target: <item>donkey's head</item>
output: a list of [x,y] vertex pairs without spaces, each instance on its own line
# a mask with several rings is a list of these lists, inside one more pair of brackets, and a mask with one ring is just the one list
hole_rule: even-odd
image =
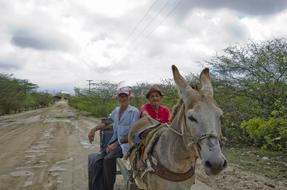
[[200,75],[201,89],[199,90],[192,89],[178,71],[177,67],[173,65],[172,69],[175,82],[180,94],[183,101],[184,107],[182,120],[181,128],[183,135],[183,139],[185,144],[188,149],[196,149],[202,161],[206,174],[210,175],[219,173],[221,171],[227,166],[227,161],[222,153],[220,144],[220,140],[222,136],[221,131],[221,126],[220,119],[223,113],[221,109],[215,104],[213,97],[213,89],[210,78],[209,73],[209,69],[204,69]]

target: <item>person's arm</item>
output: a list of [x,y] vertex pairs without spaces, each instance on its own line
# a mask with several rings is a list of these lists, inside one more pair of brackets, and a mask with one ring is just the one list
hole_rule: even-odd
[[92,143],[94,140],[95,132],[99,130],[102,130],[107,128],[111,128],[112,126],[112,122],[107,122],[109,123],[101,123],[90,130],[88,134],[88,138],[90,143]]
[[[112,120],[110,121],[112,122],[104,123],[102,120],[102,123],[101,123],[90,130],[88,134],[88,138],[90,143],[92,143],[94,141],[95,133],[96,131],[112,127],[112,125],[111,125],[113,121],[113,119],[111,118],[107,118]],[[114,111],[113,111],[111,115],[112,115]]]
[[105,123],[100,123],[100,124],[91,129],[92,130],[95,132],[99,130],[104,129],[110,127],[110,125],[106,125]]
[[98,125],[90,130],[88,134],[88,138],[90,143],[92,143],[94,140],[95,132],[100,129],[104,127],[104,126],[102,123]]
[[125,136],[121,138],[120,141],[121,144],[128,143],[128,136]]
[[108,129],[106,128],[111,128],[112,126],[111,124],[107,124],[109,125],[102,123],[101,123],[95,127],[91,129],[88,135],[88,137],[91,144],[94,140],[95,132],[99,130]]
[[119,145],[118,141],[116,141],[110,144],[106,147],[105,151],[108,153],[112,151],[118,147]]

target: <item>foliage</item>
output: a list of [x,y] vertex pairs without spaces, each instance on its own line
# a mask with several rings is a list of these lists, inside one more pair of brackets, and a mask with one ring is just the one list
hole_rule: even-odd
[[262,116],[267,116],[270,114],[270,110],[274,110],[274,102],[278,99],[287,97],[287,44],[286,40],[277,39],[261,43],[250,43],[245,46],[233,46],[224,50],[225,54],[214,58],[207,62],[212,66],[212,70],[218,80],[227,87],[233,89],[237,96],[247,97],[257,102],[262,110]]
[[[282,138],[279,132],[282,126],[283,129],[282,123],[283,124],[284,120],[280,120],[272,118],[268,119],[270,120],[265,120],[261,118],[252,118],[251,120],[245,121],[241,123],[241,128],[245,129],[248,134],[254,142],[258,145],[262,145],[263,148],[274,148],[279,149],[283,147],[279,144],[275,141],[280,141]],[[285,120],[286,124],[287,120]]]
[[[281,104],[278,110],[273,110],[270,117],[266,120],[262,118],[255,117],[247,121],[242,122],[240,126],[241,128],[245,129],[247,133],[251,138],[254,143],[260,146],[265,149],[282,150],[286,149],[287,145],[287,117],[286,113],[287,107],[285,107]],[[281,101],[277,101],[277,103],[279,102]]]
[[[286,114],[286,109],[287,89],[287,43],[285,39],[275,39],[266,42],[258,43],[251,42],[242,46],[239,45],[226,48],[223,55],[219,55],[208,61],[211,67],[213,82],[215,93],[215,98],[220,106],[224,111],[223,131],[230,142],[236,143],[240,142],[242,143],[253,144],[267,148],[274,148],[279,149],[286,148],[286,144],[282,143],[283,135],[287,133],[286,124],[286,118],[282,115]],[[280,136],[282,140],[277,140]]]
[[[117,104],[115,98],[114,99],[115,95],[114,89],[110,90],[107,88],[106,90],[104,87],[106,84],[106,82],[102,83],[98,83],[98,84],[97,88],[93,88],[90,92],[88,90],[84,89],[82,90],[78,88],[75,88],[75,96],[72,96],[68,98],[69,102],[70,105],[80,110],[89,112],[93,115],[97,117],[107,117],[110,112],[115,108]],[[101,93],[105,94],[107,96],[103,97]],[[114,85],[109,85],[112,86]]]
[[0,90],[1,88],[0,95],[0,115],[4,114],[8,114],[14,112],[16,112],[33,108],[45,106],[48,106],[53,100],[52,96],[46,93],[36,92],[35,90],[39,87],[35,84],[31,83],[26,80],[17,79],[11,77],[13,76],[9,75],[0,74]]
[[164,95],[163,99],[162,99],[161,103],[166,106],[171,110],[176,103],[178,98],[179,98],[177,90],[174,83],[173,79],[164,79],[166,80],[162,80],[162,83],[158,85],[162,91]]
[[112,99],[108,101],[106,100],[104,101],[100,98],[96,96],[90,95],[82,95],[80,96],[75,96],[69,97],[69,104],[74,107],[80,110],[89,112],[93,115],[97,117],[107,117],[110,112],[117,106],[116,100],[114,99]]

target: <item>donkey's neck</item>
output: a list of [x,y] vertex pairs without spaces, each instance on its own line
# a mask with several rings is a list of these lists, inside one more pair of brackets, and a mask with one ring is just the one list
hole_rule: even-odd
[[160,139],[159,144],[156,149],[161,163],[172,171],[176,172],[183,173],[187,171],[192,167],[190,166],[194,166],[196,159],[197,158],[195,149],[188,148],[186,144],[184,142],[183,137],[179,134],[183,134],[182,128],[187,126],[183,126],[185,122],[183,114],[184,114],[184,105],[181,105],[177,113],[172,122],[171,126],[169,126],[173,129],[168,129],[163,132]]

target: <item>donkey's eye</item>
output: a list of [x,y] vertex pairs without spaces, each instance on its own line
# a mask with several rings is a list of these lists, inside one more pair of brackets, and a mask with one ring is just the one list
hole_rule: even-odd
[[197,122],[197,120],[192,116],[190,116],[188,117],[190,121],[195,122]]

